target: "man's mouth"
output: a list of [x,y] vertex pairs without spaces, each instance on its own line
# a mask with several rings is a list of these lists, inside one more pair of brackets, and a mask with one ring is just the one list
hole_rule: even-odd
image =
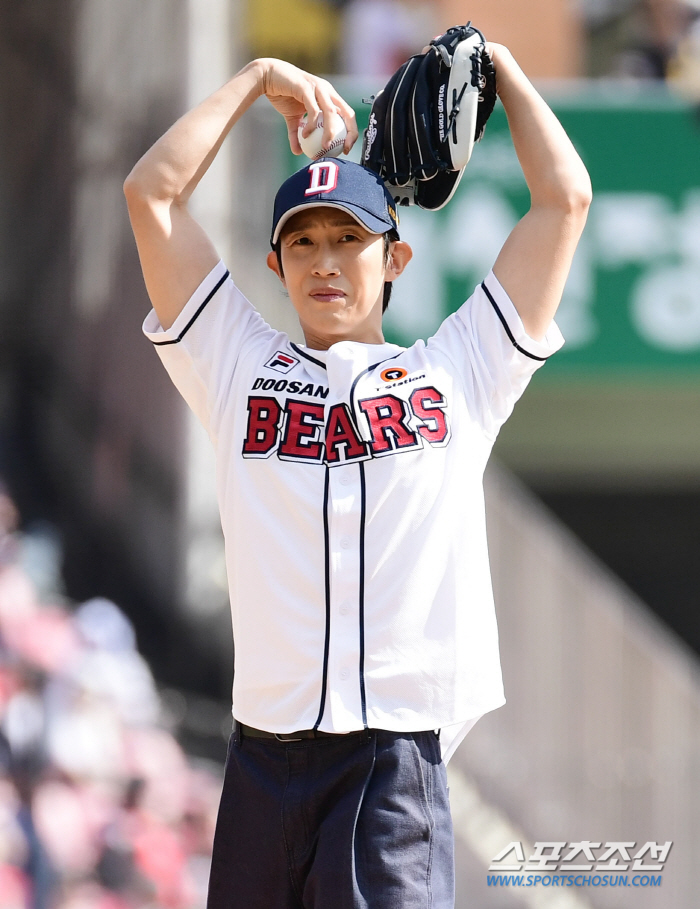
[[310,294],[314,299],[320,302],[330,302],[339,299],[344,299],[346,296],[345,292],[339,289],[330,286],[328,287],[324,287],[313,290]]

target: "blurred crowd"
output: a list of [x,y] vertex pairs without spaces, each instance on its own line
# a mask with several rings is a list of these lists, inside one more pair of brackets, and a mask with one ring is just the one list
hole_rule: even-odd
[[368,77],[388,77],[407,58],[420,50],[439,29],[436,6],[424,0],[256,0],[247,4],[247,44],[251,56],[277,56],[315,73],[338,73]]
[[30,538],[18,532],[18,512],[8,492],[0,485],[0,909],[194,909],[205,906],[211,847],[221,784],[218,766],[188,761],[170,729],[150,669],[138,652],[132,625],[115,603],[97,598],[76,606],[48,589]]
[[[310,71],[385,79],[411,54],[419,52],[429,39],[444,28],[445,10],[453,7],[419,0],[256,0],[247,4],[246,28],[248,51],[253,56],[280,56]],[[581,57],[586,60],[582,76],[668,80],[685,93],[700,99],[700,0],[576,0],[576,7],[583,27],[581,33],[586,48]],[[511,0],[514,15],[522,16],[520,0]],[[478,5],[472,16],[478,21]],[[465,17],[472,10],[465,7]]]
[[578,0],[587,30],[589,70],[585,75],[637,79],[668,80],[687,94],[700,99],[700,0]]

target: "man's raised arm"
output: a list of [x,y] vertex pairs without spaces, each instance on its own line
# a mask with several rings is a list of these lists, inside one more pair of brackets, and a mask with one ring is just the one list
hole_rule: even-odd
[[509,236],[494,265],[494,273],[516,307],[528,334],[535,340],[542,339],[558,307],[576,248],[585,224],[592,193],[587,170],[558,120],[524,74],[508,50],[500,45],[488,44],[496,68],[498,92],[506,112],[513,141],[531,196],[531,207]]
[[258,97],[264,93],[286,120],[292,152],[301,153],[297,133],[298,122],[305,111],[309,114],[306,133],[313,129],[318,111],[323,112],[328,135],[324,135],[324,144],[330,139],[331,112],[338,112],[345,119],[348,133],[344,151],[349,151],[358,135],[354,112],[326,81],[279,60],[266,58],[252,61],[221,88],[177,121],[137,163],[125,181],[124,189],[148,294],[161,324],[165,329],[171,326],[189,298],[219,259],[210,239],[187,210],[189,198],[216,155],[230,129]]

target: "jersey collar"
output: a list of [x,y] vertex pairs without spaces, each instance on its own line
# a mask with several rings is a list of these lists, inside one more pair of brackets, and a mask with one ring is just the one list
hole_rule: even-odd
[[353,341],[341,341],[334,344],[327,350],[318,350],[309,348],[304,345],[291,342],[290,345],[299,356],[303,357],[304,361],[313,363],[318,367],[326,369],[329,357],[338,352],[342,344],[349,350],[356,349],[359,355],[361,349],[368,362],[378,364],[391,357],[395,356],[405,349],[398,345],[387,342],[380,344],[370,344]]

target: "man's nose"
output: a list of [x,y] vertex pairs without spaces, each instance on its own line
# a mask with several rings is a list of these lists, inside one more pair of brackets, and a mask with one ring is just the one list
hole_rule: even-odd
[[321,275],[339,274],[339,267],[336,256],[330,246],[326,245],[318,246],[317,253],[314,260],[313,267],[314,273]]

